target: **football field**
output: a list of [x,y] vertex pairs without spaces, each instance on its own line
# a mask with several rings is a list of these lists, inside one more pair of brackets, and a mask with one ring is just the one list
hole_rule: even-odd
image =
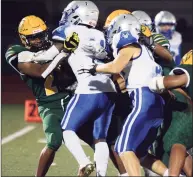
[[[40,152],[45,145],[45,139],[44,134],[41,123],[26,123],[24,120],[24,105],[9,105],[4,104],[1,108],[2,114],[2,125],[1,123],[2,131],[2,158],[1,156],[2,164],[2,173],[1,171],[2,176],[34,176],[38,161]],[[76,176],[77,174],[78,165],[74,158],[68,151],[63,144],[56,154],[56,157],[47,175],[48,176]],[[110,160],[109,163],[107,175],[110,176],[117,176],[117,172]],[[84,144],[83,147],[88,156],[93,160],[93,150],[89,146]]]

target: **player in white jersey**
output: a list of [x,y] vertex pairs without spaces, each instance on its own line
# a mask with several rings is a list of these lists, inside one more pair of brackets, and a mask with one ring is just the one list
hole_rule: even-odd
[[115,58],[112,62],[102,65],[96,65],[92,67],[79,71],[89,72],[94,75],[96,72],[111,73],[120,73],[120,72],[124,75],[127,85],[128,92],[133,102],[133,107],[132,111],[128,116],[126,120],[121,133],[116,143],[115,148],[116,152],[118,152],[126,168],[128,175],[133,176],[141,176],[141,172],[140,163],[139,159],[146,156],[149,148],[155,139],[156,135],[157,129],[163,120],[163,101],[161,97],[157,94],[150,91],[148,87],[149,83],[153,77],[162,75],[162,68],[155,62],[151,52],[144,46],[138,43],[138,34],[140,31],[140,25],[135,17],[131,15],[127,14],[125,15],[121,15],[114,19],[108,29],[107,34],[107,39],[109,44],[112,44],[113,52]]
[[155,24],[155,28],[157,33],[161,33],[162,34],[169,40],[170,46],[170,50],[173,55],[173,58],[177,66],[178,65],[179,65],[181,61],[181,51],[182,37],[180,33],[175,30],[176,24],[176,19],[174,15],[170,12],[166,11],[161,11],[156,15],[154,20]]
[[[74,96],[69,103],[65,114],[61,124],[63,131],[63,136],[66,146],[76,159],[80,166],[79,175],[83,176],[88,175],[93,171],[93,166],[91,162],[84,152],[80,144],[80,142],[76,133],[79,128],[91,118],[94,122],[93,137],[95,145],[94,159],[96,163],[97,176],[105,176],[108,163],[109,151],[105,138],[106,140],[107,133],[111,119],[112,113],[114,106],[115,87],[113,82],[108,74],[97,74],[93,76],[89,73],[78,74],[78,70],[96,63],[101,63],[99,59],[103,59],[106,55],[105,48],[105,41],[103,33],[93,28],[97,25],[99,11],[96,5],[90,1],[72,1],[64,10],[60,23],[60,27],[53,32],[53,40],[64,40],[67,35],[76,32],[80,41],[77,50],[69,57],[68,61],[77,79],[78,83]],[[85,50],[84,45],[88,44],[91,46],[95,46],[95,48]]]

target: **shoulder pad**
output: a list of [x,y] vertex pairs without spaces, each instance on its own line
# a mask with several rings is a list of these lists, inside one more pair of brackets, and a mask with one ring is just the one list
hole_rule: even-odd
[[129,31],[121,31],[121,32],[115,35],[114,34],[113,41],[113,42],[117,49],[120,49],[127,45],[132,44],[137,42],[137,39],[134,37],[132,35]]
[[66,37],[65,32],[65,30],[67,26],[65,25],[61,25],[63,26],[60,26],[54,30],[53,29],[52,35],[52,39],[55,40],[64,41]]
[[13,60],[13,57],[14,59],[17,58],[18,54],[24,51],[28,51],[28,49],[20,45],[14,45],[10,47],[9,47],[5,54],[5,56],[6,60],[9,64],[10,60]]

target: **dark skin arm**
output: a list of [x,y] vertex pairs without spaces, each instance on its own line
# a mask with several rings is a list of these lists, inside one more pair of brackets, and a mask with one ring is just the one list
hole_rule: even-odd
[[43,64],[33,63],[27,62],[23,62],[25,63],[18,63],[18,69],[19,69],[21,73],[34,77],[42,77],[41,74],[46,70],[50,63]]
[[[41,76],[44,71],[45,71],[50,64],[51,62],[44,64],[34,63],[28,62],[24,62],[22,63],[18,63],[18,69],[19,69],[21,73],[34,77],[43,77]],[[54,41],[53,46],[54,44],[56,48],[60,51],[63,49],[63,42],[59,41]],[[60,64],[59,62],[58,66]]]
[[171,54],[167,49],[160,45],[156,43],[155,46],[155,48],[153,50],[155,53],[156,54],[167,62],[171,62],[173,59],[172,55]]
[[169,76],[165,76],[163,81],[164,83],[165,88],[167,89],[171,89],[183,86],[185,86],[188,81],[188,79],[186,75],[187,74],[183,74],[181,75],[175,75]]

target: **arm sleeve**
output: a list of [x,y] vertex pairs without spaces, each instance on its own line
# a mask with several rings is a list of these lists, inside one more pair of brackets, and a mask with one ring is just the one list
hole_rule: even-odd
[[61,60],[62,58],[67,57],[68,57],[68,54],[67,54],[63,52],[59,54],[58,54],[50,64],[46,70],[42,73],[42,77],[45,78],[53,71]]

